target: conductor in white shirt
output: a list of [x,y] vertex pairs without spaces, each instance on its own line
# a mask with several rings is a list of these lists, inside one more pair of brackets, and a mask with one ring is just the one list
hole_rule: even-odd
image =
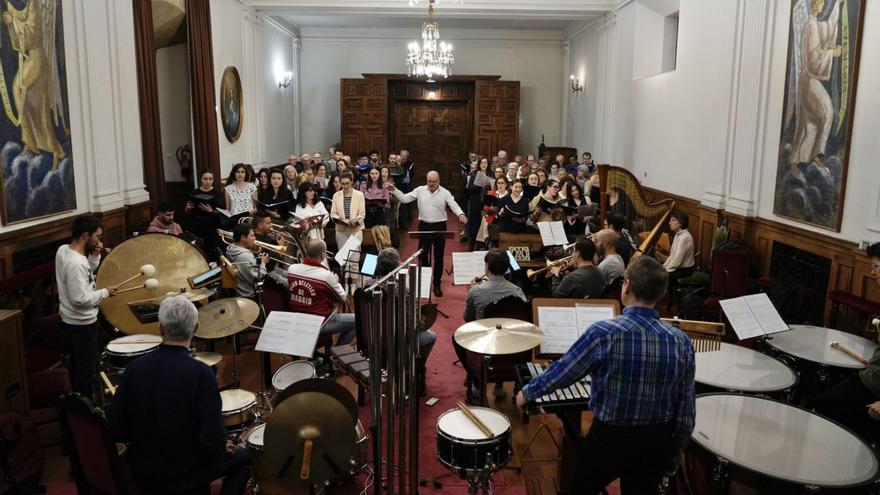
[[[418,230],[422,232],[431,231],[445,231],[447,227],[446,222],[447,218],[446,207],[458,216],[462,225],[467,223],[466,216],[449,191],[440,185],[439,174],[435,171],[429,171],[426,177],[427,185],[417,187],[406,195],[390,184],[389,188],[397,200],[404,204],[418,200],[419,220]],[[443,274],[445,239],[441,238],[433,239],[420,238],[419,247],[422,251],[420,258],[421,266],[433,266],[433,287],[434,295],[442,297],[441,280]],[[433,264],[430,263],[430,254],[433,250]]]

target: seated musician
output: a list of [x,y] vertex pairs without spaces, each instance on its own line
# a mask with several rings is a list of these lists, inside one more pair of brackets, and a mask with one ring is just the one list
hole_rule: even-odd
[[174,221],[174,215],[175,213],[173,204],[163,201],[158,204],[157,209],[158,215],[153,219],[146,232],[155,233],[162,233],[174,235],[179,235],[182,233],[182,229],[180,225]]
[[552,296],[560,298],[599,298],[603,292],[606,285],[606,279],[602,272],[594,266],[594,258],[596,254],[596,247],[592,241],[587,239],[582,239],[575,243],[572,264],[575,269],[563,277],[561,272],[566,268],[562,263],[550,268]]
[[597,247],[597,251],[602,260],[598,266],[599,270],[603,275],[607,284],[610,285],[616,280],[623,277],[626,266],[622,258],[616,251],[616,245],[619,238],[618,234],[610,229],[604,229],[594,234],[593,239]]
[[324,264],[326,256],[326,243],[321,240],[309,240],[302,263],[291,265],[288,270],[288,281],[290,293],[290,311],[323,316],[325,321],[321,329],[321,334],[340,334],[336,346],[351,343],[355,337],[355,318],[353,313],[337,313],[336,306],[346,301],[346,291],[341,285],[337,275],[326,268]]
[[606,214],[603,224],[603,229],[610,229],[617,233],[619,237],[615,244],[615,251],[620,255],[624,262],[624,264],[628,264],[631,257],[637,251],[637,247],[629,232],[625,227],[625,220],[623,216],[618,213],[609,213]]
[[183,296],[167,297],[160,305],[158,315],[163,342],[155,351],[137,359],[128,365],[113,399],[110,411],[111,426],[116,442],[128,443],[127,459],[133,479],[143,493],[182,494],[208,492],[210,482],[223,477],[222,494],[243,494],[250,476],[250,457],[243,447],[234,448],[228,440],[221,413],[221,399],[214,373],[209,366],[192,358],[189,351],[193,335],[198,327],[198,313],[193,303]]
[[[473,286],[468,292],[463,318],[466,323],[484,318],[483,312],[487,306],[509,296],[517,297],[528,302],[521,288],[505,279],[504,276],[510,267],[509,257],[505,251],[495,248],[488,251],[484,258],[485,266],[486,280]],[[469,401],[475,396],[475,391],[470,388],[478,383],[476,376],[467,366],[467,353],[465,349],[457,344],[453,338],[453,344],[457,357],[467,373],[466,386]]]
[[[866,367],[844,379],[812,400],[810,405],[817,412],[834,420],[851,429],[871,443],[875,442],[880,434],[880,347],[873,354]],[[880,286],[880,243],[873,243],[865,250],[871,264],[870,272]]]
[[669,227],[674,236],[672,242],[668,256],[658,252],[657,256],[663,263],[664,268],[670,273],[670,287],[674,286],[677,280],[683,278],[688,277],[693,274],[695,262],[694,257],[694,241],[688,229],[689,218],[686,213],[677,210],[670,213]]
[[510,194],[502,198],[499,202],[498,218],[500,222],[499,232],[508,233],[521,233],[525,231],[526,227],[526,221],[528,216],[529,204],[527,199],[523,197],[523,184],[518,181],[512,182]]
[[[273,225],[272,219],[267,212],[259,211],[253,216],[252,225],[256,241],[284,247],[288,244],[285,238],[272,232]],[[275,282],[283,287],[287,287],[286,270],[278,266],[278,261],[270,259],[266,265],[266,270],[269,277]]]
[[246,224],[238,224],[232,229],[233,243],[226,249],[226,256],[238,269],[235,292],[237,296],[254,299],[256,295],[254,284],[267,274],[267,267],[270,258],[267,253],[261,253],[259,263],[254,252],[257,248],[255,234],[251,226]]
[[[417,366],[418,388],[418,392],[421,397],[426,394],[426,363],[436,341],[436,335],[434,331],[430,329],[426,329],[419,334],[419,356],[416,361]],[[380,251],[377,257],[376,268],[372,280],[365,282],[365,286],[371,285],[373,281],[377,281],[393,271],[402,263],[398,251],[394,248],[385,248]]]
[[546,222],[553,221],[552,212],[559,207],[560,198],[559,193],[559,182],[551,178],[544,186],[541,193],[532,199],[529,206],[530,216],[533,223]]
[[549,392],[568,386],[588,375],[592,378],[592,392],[589,406],[594,415],[592,426],[580,443],[579,455],[571,486],[578,486],[578,493],[595,494],[619,477],[623,493],[654,494],[664,473],[675,469],[694,426],[695,414],[694,378],[695,368],[694,351],[690,339],[680,330],[661,321],[655,305],[664,296],[668,275],[658,261],[648,257],[634,259],[626,273],[622,290],[622,300],[626,308],[621,316],[591,325],[563,356],[525,386],[515,400],[520,408]]

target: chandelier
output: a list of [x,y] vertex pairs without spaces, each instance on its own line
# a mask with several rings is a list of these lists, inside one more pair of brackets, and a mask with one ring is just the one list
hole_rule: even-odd
[[[406,61],[409,76],[424,77],[431,83],[436,76],[447,78],[451,73],[451,68],[454,61],[452,44],[439,41],[439,25],[432,20],[434,7],[436,0],[428,0],[428,21],[422,24],[422,41],[421,46],[416,42],[411,42],[408,46]],[[417,3],[422,0],[410,0],[411,5]]]

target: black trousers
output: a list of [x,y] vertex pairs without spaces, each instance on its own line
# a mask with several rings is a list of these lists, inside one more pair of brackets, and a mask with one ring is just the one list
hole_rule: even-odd
[[669,468],[673,453],[673,428],[671,423],[629,427],[612,426],[594,419],[590,430],[580,443],[580,452],[571,486],[578,487],[577,493],[587,495],[599,494],[602,489],[614,480],[620,477],[621,495],[656,493],[665,470]]
[[[419,247],[422,251],[420,258],[420,262],[421,266],[431,266],[433,269],[433,285],[438,288],[441,284],[441,279],[443,274],[445,246],[446,240],[442,238],[434,240],[428,240],[423,238],[419,240]],[[446,231],[446,222],[431,223],[419,221],[418,228],[419,231]],[[433,251],[433,264],[431,261],[431,254]]]
[[880,421],[873,420],[868,414],[867,406],[880,399],[863,384],[857,373],[854,373],[813,399],[810,404],[815,411],[843,425],[870,442],[880,438]]
[[62,328],[71,344],[71,357],[70,378],[73,391],[92,401],[97,381],[98,343],[99,326],[97,322],[86,325],[72,325],[62,322]]

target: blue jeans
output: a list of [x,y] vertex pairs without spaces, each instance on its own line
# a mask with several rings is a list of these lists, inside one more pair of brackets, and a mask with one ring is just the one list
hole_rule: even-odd
[[342,345],[351,343],[354,339],[356,335],[355,320],[355,315],[352,313],[335,313],[329,317],[320,330],[320,335],[340,333],[340,335],[335,345]]
[[218,463],[212,475],[213,479],[223,478],[223,482],[220,495],[242,495],[245,491],[246,487],[251,475],[250,469],[252,462],[250,454],[245,447],[237,446],[232,455],[225,455]]

